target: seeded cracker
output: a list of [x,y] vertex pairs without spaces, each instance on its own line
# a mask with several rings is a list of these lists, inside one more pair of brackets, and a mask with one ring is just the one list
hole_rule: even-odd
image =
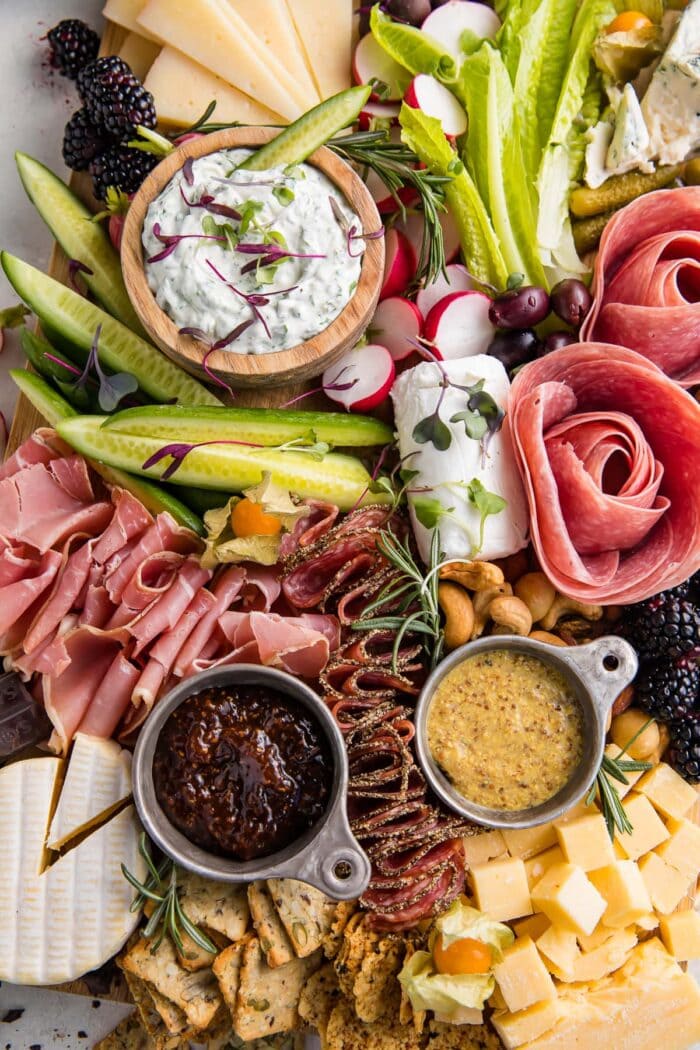
[[340,1000],[341,994],[333,965],[328,961],[309,978],[302,990],[298,1006],[298,1010],[300,1017],[319,1032],[324,1041],[330,1013]]
[[172,942],[166,937],[154,954],[151,950],[151,945],[145,939],[138,942],[122,959],[122,969],[146,981],[164,996],[183,1010],[190,1024],[199,1030],[208,1028],[222,1004],[215,977],[210,970],[201,970],[192,974],[179,965]]
[[223,934],[231,941],[236,941],[243,937],[249,925],[250,917],[245,886],[226,884],[207,879],[180,869],[178,873],[178,882],[180,902],[189,919],[194,925],[208,927]]
[[323,939],[322,947],[327,958],[332,959],[337,955],[345,928],[350,919],[357,910],[357,901],[347,901],[336,903],[330,927]]
[[429,1050],[501,1050],[502,1045],[498,1036],[485,1025],[459,1025],[447,1024],[431,1020],[429,1024],[428,1043]]
[[123,972],[132,999],[136,1005],[141,1018],[141,1022],[150,1039],[149,1050],[181,1050],[183,1043],[182,1037],[168,1032],[160,1016],[155,1009],[153,999],[148,984],[127,971]]
[[148,1034],[141,1023],[137,1009],[128,1017],[121,1021],[115,1029],[95,1045],[94,1050],[151,1050],[152,1042]]
[[267,965],[258,937],[252,937],[244,947],[241,967],[240,980],[234,1016],[234,1028],[242,1040],[254,1039],[280,1032],[288,1032],[298,1026],[299,1017],[297,1009],[302,988],[310,975],[320,965],[321,952],[306,959],[294,959],[283,966],[272,969]]
[[367,952],[362,959],[360,970],[353,984],[353,992],[356,1013],[360,1019],[366,1022],[375,1022],[386,1018],[395,1021],[399,1016],[401,996],[401,988],[397,978],[402,965],[404,954],[404,945],[401,937],[386,935],[374,946],[374,950]]
[[300,881],[288,879],[268,879],[268,884],[276,909],[297,954],[301,957],[310,956],[322,943],[324,937],[331,928],[335,910],[335,903],[318,890]]
[[231,945],[221,953],[214,962],[212,969],[218,981],[220,990],[224,1001],[233,1019],[235,1012],[238,992],[243,951],[250,935],[243,940]]
[[[209,952],[197,945],[185,931],[181,929],[180,933],[183,944],[183,952],[176,948],[179,962],[182,967],[192,972],[212,966],[217,955]],[[228,940],[220,934],[206,927],[202,930],[220,949],[224,949],[228,944]]]
[[401,1026],[392,1021],[369,1024],[362,1022],[357,1016],[350,1001],[343,999],[333,1010],[329,1019],[326,1034],[326,1050],[421,1050],[425,1041],[412,1026]]
[[283,965],[295,957],[294,949],[277,912],[267,885],[263,880],[248,885],[248,902],[253,922],[269,966],[273,968]]

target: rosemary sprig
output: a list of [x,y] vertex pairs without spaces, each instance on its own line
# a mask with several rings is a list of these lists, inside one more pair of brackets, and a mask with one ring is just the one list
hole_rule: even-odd
[[211,940],[187,916],[179,900],[176,865],[166,857],[157,868],[147,847],[147,836],[142,832],[139,842],[139,852],[145,861],[148,871],[148,878],[142,883],[121,863],[122,874],[138,892],[131,906],[131,912],[139,911],[149,899],[157,905],[142,932],[145,939],[152,939],[151,954],[157,952],[166,934],[170,936],[179,952],[185,953],[182,934],[186,934],[199,948],[215,955],[218,950]]
[[443,185],[450,182],[450,176],[438,176],[418,167],[419,159],[405,144],[391,141],[388,130],[378,129],[372,131],[358,132],[331,139],[326,145],[343,159],[364,169],[372,169],[384,183],[396,201],[399,210],[405,217],[405,207],[399,195],[399,190],[405,187],[413,188],[419,196],[424,215],[424,231],[417,271],[417,280],[432,283],[445,268],[444,239],[438,213],[445,210]]
[[598,773],[586,799],[586,804],[590,805],[594,800],[597,788],[599,793],[601,807],[610,838],[613,840],[616,828],[621,834],[631,834],[633,829],[623,805],[615,781],[627,787],[629,782],[625,774],[629,772],[644,772],[652,768],[652,763],[623,757],[629,748],[654,719],[649,718],[627,742],[615,759],[604,754]]
[[[427,580],[422,570],[416,563],[407,541],[403,543],[390,528],[382,531],[376,545],[389,563],[399,572],[398,577],[391,580],[365,609],[361,618],[353,624],[353,630],[390,630],[395,632],[392,656],[392,668],[396,673],[401,645],[406,633],[418,633],[432,668],[439,662],[444,643],[438,600],[438,574],[436,570],[441,560],[438,531],[434,530],[431,541],[430,570]],[[387,610],[386,615],[382,615],[382,610]]]

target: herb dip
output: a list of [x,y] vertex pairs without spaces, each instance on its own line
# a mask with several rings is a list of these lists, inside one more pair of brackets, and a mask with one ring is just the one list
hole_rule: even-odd
[[440,769],[457,791],[471,802],[490,808],[515,811],[545,803],[570,781],[583,756],[583,717],[580,705],[562,674],[536,657],[503,649],[470,656],[448,673],[438,684],[428,712],[427,735],[429,748]]
[[[364,241],[347,233],[362,234],[361,222],[337,187],[319,169],[307,164],[256,171],[236,168],[253,151],[239,148],[220,151],[201,157],[179,171],[147,209],[142,238],[147,280],[159,306],[179,328],[199,329],[198,336],[211,344],[224,340],[246,322],[250,323],[221,349],[240,354],[261,354],[288,349],[322,332],[338,315],[353,295],[359,278]],[[299,257],[278,254],[285,248]],[[250,294],[268,301],[247,301]],[[232,217],[226,210],[233,209],[240,218]]]

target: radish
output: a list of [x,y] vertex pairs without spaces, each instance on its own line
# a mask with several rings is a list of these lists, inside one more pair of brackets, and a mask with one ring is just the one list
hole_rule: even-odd
[[381,300],[403,293],[414,278],[417,264],[417,256],[411,243],[405,235],[395,228],[390,228],[385,237],[385,263],[384,276],[380,296]]
[[431,12],[422,24],[421,29],[439,43],[459,64],[464,57],[465,51],[462,47],[462,40],[465,35],[465,43],[496,36],[501,24],[500,20],[492,8],[470,0],[450,0]]
[[415,349],[413,341],[417,340],[421,333],[423,318],[419,308],[410,300],[400,297],[390,297],[379,303],[370,326],[369,333],[372,339],[388,349],[394,361],[398,362],[409,356]]
[[[415,209],[409,211],[405,220],[401,219],[396,224],[396,228],[405,235],[413,247],[417,259],[420,258],[420,254],[423,235],[424,223],[422,211]],[[460,250],[460,242],[458,232],[449,211],[441,211],[438,216],[443,232],[444,253],[446,262],[451,264],[457,257]]]
[[431,345],[437,356],[446,360],[459,359],[486,353],[496,331],[488,316],[491,300],[485,294],[475,291],[453,292],[440,300],[430,311],[424,324],[424,338]]
[[395,377],[394,361],[388,349],[381,345],[369,344],[352,349],[324,371],[322,379],[323,390],[328,398],[342,405],[349,411],[363,412],[372,409],[385,400],[389,393]]
[[404,97],[407,105],[423,112],[427,115],[439,119],[444,133],[452,139],[464,134],[467,128],[467,114],[450,90],[432,76],[420,73],[412,79]]
[[363,108],[358,119],[359,126],[360,130],[365,131],[370,129],[373,121],[390,121],[392,125],[397,123],[400,107],[398,102],[378,102],[369,100]]
[[[373,169],[369,169],[366,180],[366,185],[372,196],[381,215],[385,215],[395,212],[397,208],[397,202],[394,196],[390,192],[381,178]],[[396,193],[405,206],[410,206],[416,203],[418,196],[417,192],[410,186],[401,186]]]
[[468,291],[473,289],[473,282],[467,270],[462,264],[454,263],[447,266],[445,273],[439,273],[435,281],[419,290],[416,297],[416,305],[425,318],[434,305],[451,293],[462,291]]
[[374,81],[386,86],[387,92],[382,91],[382,97],[374,92],[372,99],[383,102],[399,101],[402,97],[410,76],[402,66],[387,54],[372,35],[368,34],[360,39],[356,47],[353,60],[353,75],[357,84],[369,84]]

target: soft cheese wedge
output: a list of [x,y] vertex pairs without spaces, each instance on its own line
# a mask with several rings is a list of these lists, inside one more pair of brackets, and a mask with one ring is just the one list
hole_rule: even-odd
[[135,893],[121,873],[122,862],[141,880],[146,876],[145,863],[138,850],[139,827],[132,806],[127,807],[46,868],[45,840],[64,762],[52,756],[13,763],[0,771],[0,837],[6,857],[0,876],[0,979],[24,984],[43,985],[70,981],[103,964],[119,950],[139,922],[139,913],[129,911]]
[[220,123],[237,122],[244,124],[276,125],[288,123],[284,118],[229,84],[180,52],[165,46],[153,63],[144,82],[145,88],[153,95],[159,122],[178,127],[189,127],[202,115],[211,101],[216,100],[216,108],[211,119]]
[[152,40],[156,40],[156,37],[139,25],[137,19],[144,7],[146,0],[106,0],[102,13],[104,18],[128,30],[139,34]]
[[321,97],[326,99],[350,87],[353,26],[353,3],[348,0],[287,0],[288,8],[295,25],[309,67]]
[[308,99],[275,55],[267,48],[226,0],[148,0],[139,17],[139,24],[150,33],[185,54],[242,91],[290,120],[294,120],[308,108]]
[[71,838],[87,830],[129,796],[131,789],[131,755],[115,742],[77,732],[71,753],[69,766],[49,832],[48,843],[49,849],[58,850]]

